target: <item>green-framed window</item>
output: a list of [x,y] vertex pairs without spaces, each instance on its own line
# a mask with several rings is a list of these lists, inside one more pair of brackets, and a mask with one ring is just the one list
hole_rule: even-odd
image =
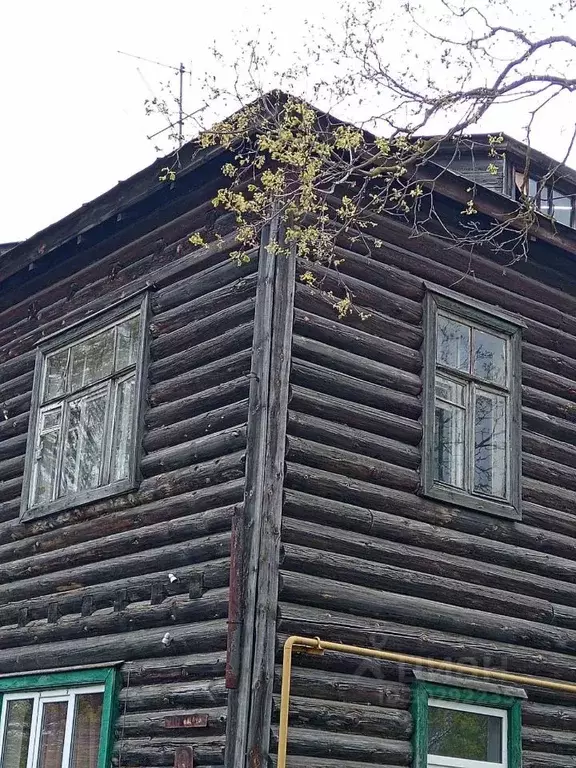
[[414,686],[412,699],[414,768],[521,768],[521,703],[518,697],[418,681]]
[[0,679],[0,767],[5,768],[110,768],[117,677],[115,668],[94,669],[18,676]]

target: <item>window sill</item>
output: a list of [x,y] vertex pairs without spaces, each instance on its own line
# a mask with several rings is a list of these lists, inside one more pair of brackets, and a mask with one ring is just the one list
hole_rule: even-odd
[[433,485],[423,490],[421,495],[453,505],[469,509],[512,520],[521,520],[522,516],[520,508],[509,502],[495,500],[473,496],[459,490],[437,485]]
[[127,478],[109,485],[87,490],[74,495],[61,498],[47,504],[31,508],[23,507],[21,510],[20,521],[24,522],[32,520],[62,511],[67,510],[134,490],[137,488],[137,483],[131,478]]

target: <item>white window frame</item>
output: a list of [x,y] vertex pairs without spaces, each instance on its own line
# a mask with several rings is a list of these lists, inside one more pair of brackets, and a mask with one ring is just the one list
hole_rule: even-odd
[[16,693],[7,693],[2,695],[2,709],[0,717],[0,762],[2,758],[4,748],[8,702],[16,700],[32,700],[33,704],[27,761],[26,768],[36,768],[39,755],[42,714],[43,703],[66,701],[68,705],[62,763],[63,768],[69,768],[70,754],[74,729],[75,702],[76,696],[93,693],[102,693],[104,697],[105,685],[92,685],[58,689],[48,689],[40,691],[24,691]]
[[427,762],[428,768],[507,768],[508,764],[508,713],[506,709],[501,709],[440,699],[430,698],[428,702],[428,707],[434,707],[486,715],[499,718],[502,722],[501,739],[501,748],[502,760],[498,762],[473,760],[474,759],[455,758],[428,753]]
[[[146,376],[148,309],[148,292],[141,292],[124,300],[42,341],[37,351],[29,430],[21,504],[21,521],[37,517],[136,489],[138,482],[139,449],[141,441],[143,404]],[[67,366],[70,366],[71,348],[90,339],[135,317],[139,318],[137,345],[135,363],[76,389],[50,398],[44,398],[44,389],[48,370],[47,357],[68,349]],[[62,481],[62,469],[70,402],[97,392],[105,392],[106,402],[103,431],[104,452],[97,486],[60,495],[58,490]],[[113,421],[115,414],[117,393],[122,383],[134,376],[134,411],[131,424],[132,439],[129,448],[127,477],[116,480],[112,479]],[[42,416],[51,410],[60,412],[60,435],[55,474],[55,491],[50,501],[34,502],[35,485],[39,468],[37,459],[43,434],[52,430],[41,430]],[[114,363],[116,363],[116,335],[115,331]]]

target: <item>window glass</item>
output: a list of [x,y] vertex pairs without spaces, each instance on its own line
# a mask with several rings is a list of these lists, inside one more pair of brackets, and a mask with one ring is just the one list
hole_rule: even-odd
[[69,402],[67,429],[66,433],[62,466],[62,494],[93,488],[99,486],[103,455],[103,442],[106,412],[108,399],[108,387]]
[[103,693],[91,693],[82,695],[76,696],[76,705],[73,740],[71,754],[71,768],[97,768],[102,713]]
[[473,375],[490,382],[503,386],[506,384],[506,339],[500,338],[483,330],[473,329],[473,354],[472,371]]
[[133,421],[132,415],[135,405],[134,399],[135,393],[135,376],[131,377],[119,383],[116,394],[116,398],[114,418],[114,438],[112,450],[112,461],[111,476],[112,480],[119,480],[128,476],[129,470],[130,448],[132,443]]
[[59,689],[52,692],[48,689],[24,694],[10,694],[4,696],[1,708],[2,730],[0,741],[0,768],[97,768],[101,754],[101,736],[103,723],[105,690],[114,680],[107,676],[107,683],[83,688]]
[[112,374],[114,358],[114,330],[110,329],[72,347],[71,351],[70,374],[70,391],[74,391]]
[[464,450],[465,410],[461,407],[464,403],[464,387],[441,377],[437,377],[436,388],[435,426],[434,455],[435,479],[443,483],[462,488],[464,484],[464,463],[465,455]]
[[519,399],[516,393],[518,376],[511,376],[517,362],[510,357],[517,347],[512,341],[517,332],[513,325],[494,319],[478,310],[463,310],[464,316],[458,317],[459,304],[443,297],[431,300],[432,312],[427,315],[434,324],[426,327],[427,343],[434,344],[434,353],[427,356],[425,405],[426,421],[424,468],[424,490],[450,502],[467,504],[488,511],[489,504],[506,502],[518,507],[519,461],[510,455],[512,434],[516,435],[519,413],[514,416],[510,408],[519,408]]
[[555,193],[553,197],[553,205],[552,214],[558,222],[567,226],[571,226],[573,202],[572,198],[563,196]]
[[437,362],[442,365],[462,371],[468,371],[470,354],[470,328],[463,324],[439,314],[437,328]]
[[506,497],[506,399],[502,396],[479,390],[475,392],[474,415],[474,490],[479,493],[502,497]]
[[40,402],[37,407],[33,456],[28,456],[29,489],[23,511],[33,507],[42,507],[82,492],[94,490],[131,477],[134,473],[135,427],[137,420],[136,383],[141,354],[141,312],[133,311],[103,329],[47,354],[42,361]]
[[128,366],[133,365],[136,359],[137,348],[139,333],[139,317],[136,316],[120,324],[117,329],[116,356],[116,370],[121,370]]
[[2,758],[2,768],[26,768],[28,757],[34,700],[30,698],[10,700],[7,705],[4,727]]
[[502,763],[503,718],[481,712],[463,711],[455,709],[431,705],[428,710],[428,754],[447,757],[498,763]]
[[68,705],[68,701],[43,702],[40,730],[40,738],[37,768],[61,768],[64,749]]

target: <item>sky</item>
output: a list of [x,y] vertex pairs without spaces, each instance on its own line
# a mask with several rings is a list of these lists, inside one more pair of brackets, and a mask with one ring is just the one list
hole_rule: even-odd
[[[321,25],[333,19],[336,0],[268,0],[269,12],[263,16],[262,0],[218,0],[218,4],[197,0],[49,0],[21,0],[17,3],[0,1],[0,105],[0,157],[3,169],[0,184],[0,243],[22,240],[43,229],[152,162],[158,156],[147,136],[165,126],[160,116],[145,117],[144,99],[162,95],[162,83],[174,78],[173,70],[122,55],[118,51],[176,66],[182,61],[191,72],[185,79],[184,111],[194,109],[202,101],[199,74],[209,65],[209,48],[216,38],[221,50],[232,50],[235,33],[241,26],[253,27],[271,25],[283,40],[298,40],[305,17]],[[537,148],[554,155],[554,136],[542,131],[534,138]],[[514,116],[509,114],[506,125],[493,126],[516,134]]]

